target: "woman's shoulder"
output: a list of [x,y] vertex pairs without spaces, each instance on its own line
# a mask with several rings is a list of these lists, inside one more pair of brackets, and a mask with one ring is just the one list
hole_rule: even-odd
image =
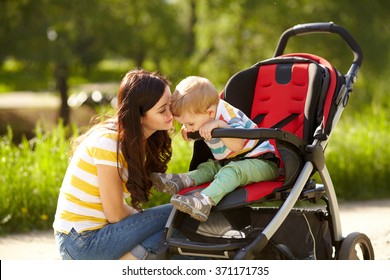
[[105,143],[111,143],[115,144],[118,140],[118,133],[115,127],[110,125],[102,125],[97,127],[91,132],[91,133],[88,138],[88,143],[94,145]]

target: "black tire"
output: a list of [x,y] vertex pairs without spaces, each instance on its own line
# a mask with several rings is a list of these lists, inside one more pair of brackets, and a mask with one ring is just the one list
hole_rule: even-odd
[[369,238],[365,234],[357,232],[353,232],[343,239],[338,255],[338,260],[374,260],[374,252],[372,244]]

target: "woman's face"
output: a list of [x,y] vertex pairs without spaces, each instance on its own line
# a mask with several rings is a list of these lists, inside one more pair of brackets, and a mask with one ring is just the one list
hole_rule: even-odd
[[146,112],[145,116],[141,117],[141,122],[144,129],[145,137],[146,139],[151,135],[158,130],[168,130],[172,127],[173,123],[173,118],[172,114],[170,110],[170,105],[171,93],[170,89],[167,85],[162,96],[158,102],[151,109]]

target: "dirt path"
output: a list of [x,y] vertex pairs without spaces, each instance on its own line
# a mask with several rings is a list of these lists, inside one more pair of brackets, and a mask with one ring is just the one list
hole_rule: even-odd
[[340,211],[341,223],[343,231],[343,235],[345,236],[349,233],[357,231],[366,234],[370,239],[374,247],[375,257],[376,260],[390,260],[390,200],[374,200],[376,201],[357,202],[353,202],[340,205]]
[[[378,200],[374,201],[344,203],[340,205],[340,214],[342,227],[344,236],[352,232],[358,231],[364,233],[370,238],[374,248],[376,260],[390,260],[390,200]],[[0,238],[0,259],[25,260],[29,259],[42,260],[47,260],[60,259],[57,251],[52,231],[46,231],[44,232],[34,232],[27,234],[16,234]]]

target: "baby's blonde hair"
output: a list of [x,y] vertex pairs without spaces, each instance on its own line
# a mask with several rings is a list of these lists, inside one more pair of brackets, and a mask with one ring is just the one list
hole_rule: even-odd
[[187,112],[195,114],[202,114],[207,113],[207,109],[213,105],[217,105],[219,101],[219,95],[216,89],[212,83],[207,79],[202,77],[194,76],[189,76],[181,81],[176,87],[175,91],[173,92],[171,100],[171,109],[173,116],[177,117],[181,116],[183,112]]

